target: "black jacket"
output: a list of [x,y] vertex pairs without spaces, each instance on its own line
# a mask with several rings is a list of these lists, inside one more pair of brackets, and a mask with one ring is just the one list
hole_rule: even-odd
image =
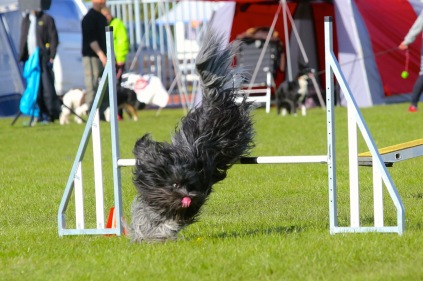
[[[55,23],[53,18],[49,15],[41,11],[36,13],[37,22],[36,31],[36,37],[37,45],[40,49],[40,53],[45,56],[47,56],[52,59],[54,59],[56,55],[57,49],[59,42],[58,35]],[[29,28],[30,22],[29,18],[29,14],[26,14],[22,20],[21,27],[20,43],[19,52],[19,60],[24,62],[29,58],[28,52],[27,39]]]
[[105,29],[108,25],[107,20],[103,14],[91,8],[84,17],[81,23],[82,31],[82,56],[94,57],[98,57],[96,53],[91,49],[90,45],[93,41],[97,41],[102,51],[107,55],[106,40]]

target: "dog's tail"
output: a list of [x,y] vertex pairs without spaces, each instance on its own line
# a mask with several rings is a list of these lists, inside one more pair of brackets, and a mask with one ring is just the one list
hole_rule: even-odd
[[[223,90],[230,91],[235,89],[239,89],[241,83],[244,79],[241,69],[231,67],[234,55],[239,43],[226,44],[228,45],[224,46],[224,40],[222,36],[209,29],[206,35],[196,59],[196,69],[200,76],[203,92],[203,102],[217,98],[222,99]],[[232,96],[227,94],[223,96]]]
[[[216,181],[223,180],[226,176],[226,171],[242,156],[249,154],[254,145],[253,140],[254,136],[253,123],[250,115],[253,105],[245,99],[237,103],[236,100],[240,95],[239,90],[241,83],[244,78],[241,69],[232,67],[233,57],[237,47],[237,43],[223,46],[223,39],[212,30],[208,30],[207,34],[196,60],[196,68],[200,76],[203,93],[202,105],[196,109],[194,114],[197,114],[197,125],[189,124],[190,120],[186,120],[182,127],[192,126],[199,129],[194,143],[198,156],[206,162],[212,162],[215,167],[216,171],[215,177]],[[183,127],[182,131],[187,132]]]

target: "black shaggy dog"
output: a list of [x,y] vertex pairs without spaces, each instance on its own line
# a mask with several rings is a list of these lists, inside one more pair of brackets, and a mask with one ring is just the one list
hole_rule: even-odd
[[222,37],[209,30],[205,40],[196,60],[196,68],[201,78],[203,93],[202,104],[188,113],[181,121],[179,125],[175,130],[170,143],[154,141],[148,133],[136,142],[133,152],[136,159],[133,180],[138,192],[132,206],[132,221],[128,232],[133,242],[154,241],[162,241],[170,239],[176,239],[179,231],[185,227],[195,222],[215,183],[223,180],[227,175],[227,171],[241,156],[248,155],[253,147],[254,130],[250,114],[253,105],[245,100],[239,104],[235,102],[243,77],[238,69],[230,68],[236,46],[230,45],[225,47],[221,46]]

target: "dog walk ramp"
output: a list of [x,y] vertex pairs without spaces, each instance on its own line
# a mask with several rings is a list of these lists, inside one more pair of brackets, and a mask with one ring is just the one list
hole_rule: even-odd
[[[418,157],[423,156],[423,138],[407,142],[394,145],[379,149],[379,152],[381,156],[383,161],[387,167],[392,167],[394,163],[414,158]],[[373,166],[373,158],[369,150],[368,152],[361,153],[358,155],[359,165],[362,166]]]
[[[90,235],[113,234],[120,236],[124,233],[121,219],[122,217],[122,205],[121,182],[120,168],[117,164],[119,157],[119,148],[117,111],[115,57],[113,47],[113,27],[106,27],[107,61],[85,128],[67,183],[58,211],[58,230],[59,236],[70,235]],[[99,110],[108,85],[109,91],[110,111],[111,141],[113,177],[114,205],[116,224],[114,228],[106,228],[104,222],[104,203],[102,165]],[[84,205],[84,192],[82,184],[82,166],[85,153],[91,136],[92,137],[95,192],[96,228],[85,228]],[[75,216],[76,224],[75,228],[68,227],[66,220],[66,213],[72,194],[75,200]]]

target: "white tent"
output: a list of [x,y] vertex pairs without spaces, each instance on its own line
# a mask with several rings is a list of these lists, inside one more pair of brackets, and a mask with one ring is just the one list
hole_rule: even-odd
[[181,1],[174,6],[170,11],[161,17],[155,20],[157,24],[169,24],[171,25],[177,22],[191,23],[189,22],[196,21],[207,22],[210,18],[214,10],[219,7],[223,5],[223,3],[216,2],[202,1]]

